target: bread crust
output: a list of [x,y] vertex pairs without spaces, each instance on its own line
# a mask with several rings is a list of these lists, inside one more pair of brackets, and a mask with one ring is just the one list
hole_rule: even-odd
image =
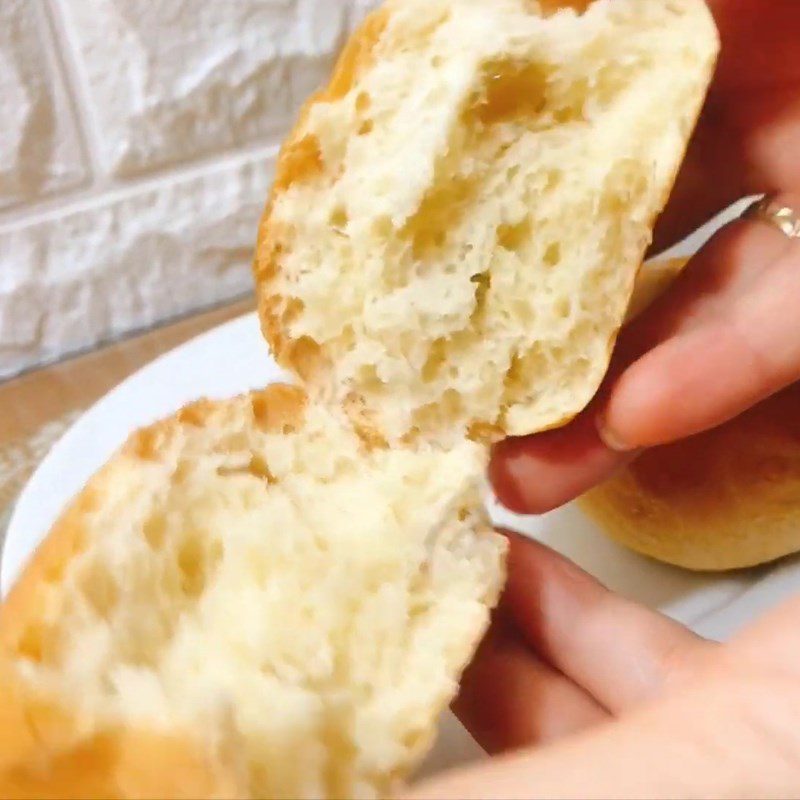
[[156,459],[159,450],[186,425],[205,428],[245,409],[260,428],[272,433],[286,433],[302,424],[307,398],[302,388],[278,384],[228,401],[198,400],[170,417],[133,433],[116,456],[92,478],[58,520],[14,585],[0,609],[0,797],[11,798],[245,798],[248,794],[241,774],[230,766],[236,759],[223,761],[190,731],[148,731],[125,728],[95,729],[52,697],[37,696],[16,673],[12,661],[20,656],[38,662],[46,651],[48,633],[45,622],[57,594],[49,589],[60,580],[70,562],[86,547],[86,522],[116,471],[130,462]]
[[0,688],[0,701],[14,703],[18,706],[12,715],[6,710],[0,711],[0,724],[5,731],[12,731],[19,739],[15,745],[13,760],[5,756],[0,764],[0,796],[9,800],[42,800],[46,798],[69,800],[123,798],[147,800],[162,800],[167,797],[184,800],[206,797],[222,800],[245,798],[250,796],[240,777],[204,752],[189,733],[160,734],[156,732],[117,729],[105,731],[88,736],[81,730],[81,722],[55,707],[47,706],[25,697],[23,689],[4,684]]
[[[317,103],[333,102],[345,96],[359,78],[373,63],[378,42],[389,21],[390,10],[388,4],[370,13],[351,37],[337,60],[327,86],[310,97],[303,106],[295,124],[282,145],[276,164],[276,176],[260,221],[253,270],[256,287],[267,286],[279,269],[279,257],[282,249],[280,225],[272,218],[272,209],[278,197],[287,191],[293,183],[309,178],[322,170],[319,150],[313,138],[305,135],[306,121],[311,110]],[[313,384],[315,376],[324,368],[319,350],[311,340],[292,340],[286,331],[291,319],[291,311],[282,315],[275,310],[281,305],[282,298],[267,291],[258,291],[258,309],[262,332],[278,361],[306,381]]]
[[654,559],[695,571],[722,571],[757,566],[800,550],[800,384],[796,384],[727,424],[684,441],[648,451],[616,477],[588,494],[582,501],[583,507],[615,541]]

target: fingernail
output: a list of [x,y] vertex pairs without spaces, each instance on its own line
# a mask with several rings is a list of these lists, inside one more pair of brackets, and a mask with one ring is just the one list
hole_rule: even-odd
[[496,500],[509,511],[515,514],[524,514],[526,510],[526,502],[520,486],[520,481],[514,468],[514,458],[501,452],[500,448],[496,448],[489,466],[489,477]]
[[599,416],[596,421],[596,425],[599,436],[605,445],[610,449],[616,452],[624,453],[632,451],[636,448],[628,444],[611,428],[607,424],[603,416]]

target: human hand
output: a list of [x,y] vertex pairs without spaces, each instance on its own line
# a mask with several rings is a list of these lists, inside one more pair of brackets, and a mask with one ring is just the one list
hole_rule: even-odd
[[[539,545],[512,539],[509,585],[491,631],[464,680],[456,710],[482,745],[499,757],[419,787],[416,798],[583,797],[732,798],[797,796],[800,779],[800,600],[787,604],[724,646],[705,642],[668,620],[613,596],[575,567]],[[800,377],[800,319],[793,300],[800,295],[800,245],[760,222],[738,221],[721,232],[694,260],[673,291],[622,335],[607,381],[591,408],[566,429],[499,445],[490,471],[498,495],[513,511],[544,512],[582,493],[644,448],[681,438],[722,423]],[[673,242],[737,198],[752,194],[775,193],[781,202],[800,211],[800,23],[795,0],[710,0],[724,42],[719,70],[678,184],[657,230],[656,247]]]
[[[514,512],[542,513],[576,497],[635,456],[639,449],[673,441],[720,424],[800,378],[800,316],[795,309],[800,292],[800,239],[791,240],[763,222],[741,219],[721,231],[692,262],[671,292],[621,335],[605,386],[589,409],[567,428],[524,439],[509,440],[496,447],[490,472],[498,497]],[[709,0],[722,35],[722,52],[718,72],[671,202],[660,221],[656,239],[660,246],[676,240],[736,199],[752,194],[776,193],[780,202],[800,212],[800,19],[796,0]]]
[[705,641],[668,619],[610,593],[582,571],[543,546],[511,536],[509,583],[489,634],[464,679],[455,710],[479,742],[492,754],[506,753],[484,763],[449,773],[416,788],[411,797],[423,800],[486,798],[777,798],[798,797],[800,785],[800,601],[791,602],[725,645]]

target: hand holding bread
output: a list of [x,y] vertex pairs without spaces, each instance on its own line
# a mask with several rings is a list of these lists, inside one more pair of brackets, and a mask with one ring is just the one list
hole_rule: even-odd
[[0,732],[16,727],[21,733],[0,755],[0,793],[5,797],[381,797],[392,793],[429,747],[438,713],[455,695],[459,676],[486,628],[503,583],[505,541],[488,527],[479,494],[490,442],[508,434],[530,434],[563,424],[584,409],[601,382],[657,217],[669,194],[710,81],[718,46],[714,24],[702,0],[388,0],[348,45],[328,87],[307,105],[281,156],[272,197],[261,225],[255,268],[264,331],[277,357],[302,383],[220,402],[200,402],[134,436],[67,509],[3,606],[0,669]]
[[[765,223],[747,219],[727,225],[691,263],[688,278],[620,342],[603,396],[569,427],[529,440],[508,442],[497,449],[492,471],[499,494],[519,511],[544,512],[587,491],[632,459],[637,450],[676,441],[724,423],[800,379],[798,318],[791,300],[798,293],[797,243]],[[709,0],[722,40],[721,56],[710,94],[671,198],[656,227],[657,246],[669,246],[739,198],[771,192],[780,204],[800,213],[800,168],[797,105],[800,91],[794,66],[800,57],[800,25],[794,0],[777,0],[766,5],[756,0]],[[602,419],[609,448],[597,433],[598,416]],[[729,485],[745,479],[744,472]]]
[[[739,569],[769,562],[800,550],[800,439],[800,330],[794,310],[784,301],[800,290],[799,246],[758,220],[742,219],[726,227],[694,258],[683,275],[681,262],[644,267],[641,294],[632,310],[641,314],[623,334],[604,396],[574,425],[537,439],[504,443],[496,453],[493,471],[500,496],[518,510],[544,510],[589,490],[581,502],[585,510],[617,541],[646,555],[688,569],[708,571]],[[597,419],[622,429],[605,444],[597,430]],[[643,306],[657,296],[675,279],[675,286],[643,315]],[[551,464],[549,453],[578,453]],[[616,450],[622,438],[640,445]],[[517,473],[508,472],[508,463],[516,464]]]
[[520,0],[474,2],[447,0],[391,0],[367,22],[348,47],[329,87],[308,104],[284,148],[273,193],[261,225],[255,272],[264,330],[279,361],[320,394],[346,406],[356,420],[389,442],[417,437],[494,439],[530,434],[564,424],[586,406],[602,380],[658,215],[666,202],[714,68],[718,40],[709,12],[700,0],[619,0],[574,4]]

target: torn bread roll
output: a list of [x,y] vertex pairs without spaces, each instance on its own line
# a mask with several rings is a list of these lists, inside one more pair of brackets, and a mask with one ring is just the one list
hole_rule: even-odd
[[485,459],[483,447],[467,441],[447,452],[426,445],[388,450],[364,443],[336,414],[308,402],[300,389],[279,386],[231,401],[198,403],[139,433],[91,481],[55,527],[0,609],[0,796],[4,798],[361,798],[386,797],[429,748],[439,714],[453,698],[461,671],[482,636],[502,584],[505,540],[491,530],[483,509],[480,489]]
[[502,585],[505,541],[488,526],[479,491],[487,450],[471,440],[531,432],[562,424],[585,406],[603,377],[654,222],[669,192],[710,80],[718,46],[713,20],[701,0],[390,0],[350,42],[328,88],[309,103],[281,155],[272,199],[262,222],[255,268],[263,326],[279,360],[298,374],[309,390],[281,387],[230,401],[197,404],[138,434],[88,485],[54,528],[0,611],[0,797],[368,798],[388,796],[429,747],[438,714],[455,694],[459,675],[485,629]]
[[718,35],[703,0],[602,0],[578,2],[531,0],[388,0],[348,45],[329,86],[306,106],[279,159],[274,190],[261,225],[255,269],[263,328],[279,362],[299,375],[315,395],[347,404],[355,418],[390,442],[428,435],[448,439],[528,434],[563,424],[586,406],[600,384],[658,213],[666,202],[709,84],[718,50]]

